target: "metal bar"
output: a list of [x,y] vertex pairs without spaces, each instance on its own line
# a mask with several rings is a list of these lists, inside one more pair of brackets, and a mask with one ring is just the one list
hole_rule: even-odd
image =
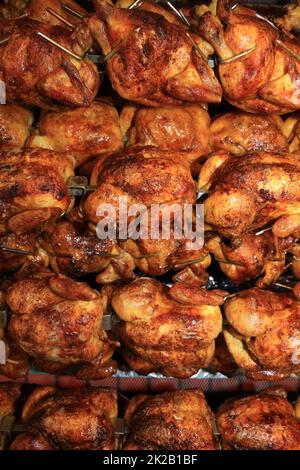
[[7,43],[9,41],[9,37],[6,37],[0,40],[0,46]]
[[300,62],[300,56],[291,49],[284,44],[281,40],[277,39],[276,42],[279,46],[295,58]]
[[258,236],[259,236],[268,231],[272,230],[273,227],[272,226],[262,229],[261,230],[256,232],[255,235]]
[[62,51],[68,54],[77,60],[81,61],[85,58],[76,54],[55,41],[43,33],[41,32],[36,32],[36,34],[52,44]]
[[257,47],[256,45],[251,48],[234,56],[227,59],[223,60],[219,58],[219,62],[222,64],[226,64],[231,63],[244,57],[253,52]]
[[142,0],[136,0],[131,4],[129,5],[128,9],[132,9],[137,8],[141,6],[143,2]]
[[84,16],[77,11],[72,8],[66,4],[64,3],[61,5],[62,9],[63,9],[69,13],[73,14],[73,15],[82,20],[84,19]]
[[51,8],[49,7],[46,9],[48,13],[55,17],[68,26],[73,29],[75,29],[75,25],[71,23],[65,18],[57,12]]

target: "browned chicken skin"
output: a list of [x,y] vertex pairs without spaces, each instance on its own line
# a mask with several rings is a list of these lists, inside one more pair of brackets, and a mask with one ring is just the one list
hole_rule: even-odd
[[94,101],[89,107],[73,109],[69,109],[59,112],[55,112],[43,113],[39,123],[39,131],[27,141],[26,146],[33,148],[37,147],[50,149],[60,152],[66,152],[74,157],[76,161],[76,166],[80,166],[94,157],[111,153],[120,150],[123,146],[123,141],[119,123],[119,117],[116,109],[111,105],[102,101]]
[[222,93],[221,88],[212,70],[195,49],[184,28],[168,21],[162,15],[141,9],[127,9],[117,8],[103,0],[95,0],[96,15],[89,20],[89,25],[95,39],[106,54],[122,43],[117,53],[107,63],[108,71],[113,87],[123,98],[142,104],[151,106],[179,104],[186,101],[199,103],[220,102]]
[[30,129],[33,122],[33,114],[28,110],[19,106],[6,104],[7,105],[0,105],[0,151],[19,151],[23,148],[26,141],[30,134]]
[[286,252],[292,252],[294,248],[294,239],[291,237],[280,239],[276,237],[270,232],[265,233],[258,235],[247,233],[231,241],[225,240],[217,235],[210,237],[205,246],[218,262],[221,269],[226,276],[236,283],[240,283],[258,278],[256,285],[262,288],[275,283],[284,271],[286,264]]
[[0,153],[0,234],[12,232],[18,235],[30,232],[35,229],[40,229],[46,221],[58,217],[68,210],[71,202],[66,183],[69,177],[73,176],[73,164],[67,154],[62,154],[47,150],[27,150],[18,154]]
[[143,374],[147,374],[153,371],[158,371],[164,374],[179,377],[188,377],[197,372],[199,368],[208,366],[214,353],[214,341],[222,329],[222,318],[219,306],[224,302],[224,291],[212,291],[182,283],[176,283],[170,288],[153,279],[145,278],[139,278],[127,286],[121,287],[112,295],[112,307],[122,321],[117,328],[117,333],[122,345],[123,357],[133,369]]
[[116,441],[113,428],[113,420],[117,417],[118,409],[116,392],[93,388],[77,390],[59,390],[52,387],[39,387],[32,392],[25,403],[22,414],[22,421],[28,425],[28,431],[18,436],[9,449],[14,450],[111,450],[116,449]]
[[[300,105],[300,95],[299,80],[300,66],[298,60],[275,41],[279,40],[296,54],[300,54],[300,49],[296,39],[281,33],[265,21],[255,16],[255,11],[239,5],[231,10],[231,0],[218,0],[217,7],[217,17],[208,11],[198,18],[197,32],[212,44],[221,61],[219,67],[219,74],[225,97],[229,102],[238,108],[251,112],[284,114],[299,109]],[[234,59],[234,55],[250,51],[246,56]]]
[[208,159],[201,169],[198,185],[200,190],[203,186],[207,189],[211,188],[208,197],[204,203],[206,222],[216,228],[219,233],[229,238],[238,237],[247,232],[252,232],[273,223],[273,234],[282,239],[299,232],[300,206],[299,177],[300,161],[291,154],[270,154],[262,152],[254,154],[248,154],[241,158],[240,156],[218,155]]
[[216,450],[216,445],[213,433],[213,416],[202,391],[198,390],[185,390],[160,394],[152,397],[145,395],[138,395],[132,399],[126,411],[125,418],[129,428],[129,434],[125,446],[125,450],[163,450]]
[[[51,23],[52,25],[65,26],[65,23],[61,22],[58,18],[50,14],[46,9],[50,8],[59,14],[63,16],[66,20],[75,25],[79,23],[80,20],[62,8],[63,0],[4,0],[4,4],[0,9],[0,15],[2,14],[5,19],[13,19],[25,14],[35,20],[46,23]],[[88,13],[77,3],[72,0],[68,0],[67,5],[85,17]]]
[[285,294],[275,293],[270,291],[253,288],[248,290],[242,291],[226,301],[224,305],[224,313],[229,326],[224,328],[223,333],[229,350],[239,367],[245,370],[250,377],[267,379],[277,375],[285,376],[292,373],[300,374],[300,303],[294,298]]
[[288,151],[288,142],[281,130],[282,121],[278,116],[253,114],[242,112],[229,112],[218,116],[211,122],[210,131],[212,150],[224,150],[234,155],[241,155],[249,153],[262,151],[267,152],[275,152],[279,153]]
[[286,398],[286,394],[283,390],[269,389],[256,395],[234,400],[229,400],[223,404],[217,414],[217,426],[222,438],[223,448],[235,450],[300,450],[300,424],[295,418],[293,408]]
[[200,158],[210,153],[209,134],[209,128],[210,118],[208,113],[198,105],[190,104],[181,106],[149,108],[130,105],[125,106],[121,114],[121,123],[123,127],[123,131],[127,132],[128,140],[127,145],[133,145],[137,144],[143,146],[151,145],[159,148],[177,152],[179,153],[178,157],[183,158],[191,165],[193,173],[197,176],[199,172],[199,163]]
[[[165,204],[167,210],[174,202],[182,206],[186,203],[194,204],[196,198],[195,187],[188,163],[185,158],[179,158],[182,154],[166,150],[162,150],[151,146],[146,147],[132,146],[121,152],[108,156],[105,160],[101,159],[95,164],[91,177],[91,184],[98,187],[85,201],[83,208],[85,217],[89,220],[91,229],[95,230],[97,224],[104,218],[97,214],[97,209],[103,204],[110,204],[118,210],[121,199],[130,206],[134,204],[144,204],[147,212],[149,226],[151,219],[150,204]],[[122,237],[117,233],[116,238],[120,240],[120,247],[132,256],[141,271],[152,276],[163,274],[174,268],[183,268],[192,262],[195,270],[205,271],[210,262],[207,250],[203,248],[189,249],[189,240],[183,237],[176,239],[174,235],[174,223],[170,228],[170,238],[163,237],[161,222],[156,239],[150,236],[150,226],[148,237],[133,239],[127,233],[128,237]],[[128,217],[129,224],[136,217]],[[172,224],[175,216],[171,214]],[[116,224],[119,228],[119,219]]]
[[[111,358],[116,343],[110,340],[102,328],[102,319],[107,303],[107,297],[91,289],[87,284],[76,282],[66,277],[48,272],[42,272],[19,281],[14,282],[8,290],[6,297],[7,304],[12,312],[8,328],[11,336],[20,348],[38,361],[40,367],[48,370],[47,361],[51,370],[56,367],[62,371],[72,364],[82,366],[83,370],[87,366],[88,375],[97,378],[112,374],[115,370],[115,365]],[[94,365],[94,372],[91,371],[90,365]]]
[[82,56],[92,46],[92,38],[86,25],[82,24],[72,32],[59,27],[37,22],[30,19],[24,19],[15,23],[14,31],[10,34],[8,43],[1,48],[0,67],[0,79],[5,82],[7,101],[23,103],[38,106],[44,109],[57,109],[58,104],[68,106],[89,106],[99,90],[99,76],[96,66],[90,61],[86,59],[80,61],[61,51],[55,46],[36,34],[38,30],[78,55]]

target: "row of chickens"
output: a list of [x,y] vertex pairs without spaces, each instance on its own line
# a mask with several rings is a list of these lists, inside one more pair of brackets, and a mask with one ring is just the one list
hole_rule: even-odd
[[[3,16],[2,25],[3,34],[0,61],[0,78],[6,83],[8,99],[50,109],[58,105],[85,106],[91,104],[99,89],[100,82],[96,66],[85,55],[96,44],[101,47],[113,87],[123,99],[150,106],[167,105],[178,105],[185,102],[202,103],[219,103],[223,95],[232,105],[247,111],[283,114],[300,109],[299,66],[300,50],[298,42],[290,32],[277,26],[248,8],[238,5],[232,6],[230,0],[220,0],[208,11],[194,9],[176,15],[152,2],[123,2],[127,8],[120,8],[105,0],[94,0],[96,14],[88,14],[72,1],[66,3],[77,12],[76,20],[68,15],[64,24],[56,18],[65,13],[59,0],[42,1],[36,0],[18,2],[8,0],[2,11]],[[216,53],[219,63],[218,70],[219,82],[208,63],[208,57]],[[36,32],[46,35],[71,52],[68,56]],[[49,14],[49,7],[54,7],[56,17]],[[131,3],[137,8],[129,8]]]
[[[271,285],[291,266],[296,279],[300,277],[299,255],[300,247],[298,242],[300,205],[299,184],[300,167],[298,155],[300,128],[298,117],[293,115],[283,121],[278,117],[232,112],[221,115],[211,122],[208,113],[196,105],[186,105],[181,107],[139,108],[129,105],[124,107],[120,119],[116,110],[111,104],[95,101],[90,107],[45,114],[41,117],[38,131],[30,131],[29,126],[33,118],[29,111],[13,105],[1,105],[0,110],[0,196],[0,245],[0,273],[15,271],[28,261],[36,260],[46,267],[50,264],[53,270],[77,278],[90,274],[98,274],[96,279],[100,284],[133,279],[137,268],[146,275],[157,276],[172,271],[177,273],[177,278],[196,278],[206,284],[208,277],[206,270],[210,266],[212,254],[228,278],[237,283],[255,279],[259,288]],[[134,239],[99,240],[96,235],[96,227],[101,218],[97,213],[97,208],[106,202],[117,208],[119,197],[125,198],[128,204],[142,203],[150,208],[151,204],[196,204],[197,192],[193,178],[198,172],[202,161],[198,183],[198,195],[207,193],[208,197],[204,200],[205,222],[205,243],[203,248],[194,251],[186,249],[187,240],[163,239],[158,240]],[[90,175],[90,192],[78,205],[70,195],[70,180],[79,165],[83,174]],[[123,148],[124,138],[128,139],[128,146]]]
[[[1,293],[2,308],[10,311],[7,329],[2,334],[6,343],[6,363],[0,366],[0,373],[12,378],[23,378],[28,371],[30,356],[38,370],[57,374],[70,373],[81,379],[98,379],[116,373],[117,362],[112,358],[114,351],[119,352],[130,368],[141,374],[156,372],[181,378],[190,377],[203,367],[229,374],[239,369],[245,371],[248,377],[259,380],[274,380],[300,373],[299,337],[300,321],[299,284],[294,288],[295,296],[254,288],[231,294],[218,289],[210,290],[184,282],[178,282],[169,287],[155,279],[141,277],[123,286],[104,286],[100,292],[85,284],[46,270],[39,270],[35,265],[26,267],[28,272],[17,275],[13,281],[4,281]],[[224,321],[222,317],[221,305],[223,305]]]
[[[225,450],[300,450],[300,401],[293,407],[283,389],[269,388],[257,394],[225,401],[214,415],[200,389],[169,392],[151,396],[137,395],[126,404],[122,430],[123,450],[217,450],[221,448]],[[52,387],[37,387],[28,397],[23,407],[21,419],[25,429],[23,433],[18,435],[9,446],[10,450],[113,450],[120,447],[120,440],[114,432],[119,411],[117,393],[96,388],[69,390],[56,389]],[[20,391],[16,384],[3,384],[0,389],[0,427],[4,418],[14,414],[15,404]]]

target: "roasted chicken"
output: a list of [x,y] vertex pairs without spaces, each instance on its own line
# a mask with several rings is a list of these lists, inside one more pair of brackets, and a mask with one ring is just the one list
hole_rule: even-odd
[[[121,97],[141,104],[153,106],[164,105],[176,105],[184,102],[203,103],[217,103],[221,101],[222,90],[212,70],[207,63],[207,55],[213,52],[209,45],[192,33],[187,34],[184,26],[171,22],[168,14],[163,14],[163,9],[159,8],[160,13],[142,9],[124,9],[115,7],[104,0],[95,1],[96,14],[89,19],[89,26],[96,41],[100,46],[104,54],[113,53],[107,64],[108,73],[113,87]],[[202,53],[194,46],[194,42],[199,44]]]
[[207,241],[205,246],[214,257],[224,274],[235,283],[242,283],[246,281],[257,279],[256,285],[262,288],[272,284],[277,281],[286,268],[286,252],[295,252],[295,243],[293,237],[281,238],[277,238],[269,231],[260,235],[256,235],[251,233],[246,233],[232,240],[222,238],[218,235],[212,235]]
[[235,155],[242,155],[250,153],[263,151],[266,152],[275,152],[279,153],[288,151],[288,142],[281,129],[282,125],[281,119],[277,116],[272,115],[252,114],[244,112],[229,112],[215,117],[210,126],[211,147],[213,151],[223,150]]
[[270,388],[258,394],[238,399],[230,399],[222,405],[217,414],[217,426],[222,438],[223,449],[232,450],[300,450],[300,424],[295,418],[295,414],[292,406],[287,400],[285,390]]
[[294,111],[300,108],[300,91],[299,80],[300,68],[299,59],[295,58],[293,54],[300,55],[300,47],[298,41],[291,35],[284,34],[268,21],[257,15],[255,11],[240,5],[231,6],[231,0],[218,0],[217,7],[217,17],[210,12],[206,12],[198,18],[196,29],[199,34],[213,46],[219,58],[219,75],[225,98],[232,104],[238,108],[252,113],[269,113],[282,114]]
[[35,359],[41,370],[63,372],[70,366],[75,365],[80,377],[100,378],[115,372],[115,364],[111,357],[117,343],[109,339],[106,333],[102,328],[102,320],[107,304],[107,296],[91,289],[87,284],[74,281],[62,275],[56,275],[50,272],[40,272],[21,280],[14,282],[7,292],[6,301],[12,313],[9,321],[8,330],[12,338],[20,348]]
[[208,113],[198,105],[189,104],[181,106],[149,108],[132,105],[125,106],[121,114],[121,123],[123,128],[123,132],[127,134],[127,144],[130,145],[152,146],[180,153],[180,158],[184,157],[187,163],[191,165],[193,173],[197,176],[199,172],[199,160],[204,156],[210,153],[209,134],[209,128],[210,118]]
[[12,151],[16,152],[21,150],[30,134],[30,129],[33,122],[33,116],[32,112],[19,106],[6,104],[8,105],[0,105],[0,151]]
[[103,284],[107,284],[120,280],[129,280],[135,277],[134,270],[136,266],[133,258],[119,247],[115,241],[111,240],[99,240],[93,232],[88,231],[85,225],[67,220],[47,224],[41,243],[44,249],[49,255],[51,266],[54,272],[65,274],[73,278],[79,278],[88,274],[99,273],[98,279]]
[[22,413],[22,422],[28,426],[28,430],[24,433],[19,435],[11,445],[9,450],[111,450],[116,449],[116,440],[113,427],[113,422],[118,413],[118,408],[116,392],[94,388],[71,390],[60,390],[53,387],[38,387],[30,395],[24,405]]
[[213,432],[213,416],[202,391],[199,389],[195,390],[184,390],[160,394],[155,396],[139,395],[135,396],[130,402],[125,415],[125,419],[129,429],[129,434],[124,449],[131,450],[216,450],[217,448]]
[[65,110],[60,112],[53,112],[43,113],[40,120],[38,132],[29,139],[26,144],[27,147],[34,147],[45,148],[61,152],[66,152],[74,157],[76,162],[76,166],[79,166],[93,158],[102,155],[108,154],[123,148],[123,143],[118,114],[115,108],[111,105],[102,101],[94,101],[89,107]]
[[[191,247],[189,239],[182,234],[176,238],[174,221],[183,215],[176,215],[173,204],[177,204],[180,210],[186,202],[192,204],[196,201],[195,188],[189,166],[184,155],[166,150],[162,150],[151,146],[146,147],[132,146],[121,152],[108,156],[104,161],[100,158],[99,162],[95,164],[91,178],[91,184],[98,188],[85,200],[83,208],[84,216],[88,219],[91,230],[96,230],[99,237],[99,224],[117,225],[116,234],[112,233],[113,237],[119,240],[120,246],[134,258],[137,266],[144,273],[153,276],[163,274],[173,269],[181,269],[192,264],[194,272],[198,271],[198,276],[203,276],[206,269],[210,263],[210,258],[206,249],[196,243]],[[132,237],[130,225],[138,219],[138,214],[130,214],[130,208],[135,204],[144,204],[143,210],[138,206],[144,217],[141,221],[142,228],[147,230],[149,236]],[[155,237],[151,235],[151,205],[160,204],[162,218],[156,232]],[[163,210],[170,213],[170,223],[166,223],[165,227],[170,228],[170,234],[164,237],[163,228]],[[127,203],[128,210],[119,222],[119,207]],[[100,207],[107,208],[109,204],[110,209],[116,208],[116,213],[111,209],[107,217],[98,212]],[[128,226],[125,234],[121,229],[124,225],[124,217]]]
[[66,155],[47,150],[26,150],[18,154],[0,153],[0,234],[4,235],[10,232],[19,235],[41,229],[46,221],[57,218],[67,211],[70,206],[71,201],[66,183],[69,177],[73,176],[73,161]]
[[117,336],[122,345],[123,357],[133,370],[146,375],[154,370],[170,376],[188,377],[196,373],[199,369],[208,367],[213,356],[215,347],[213,342],[222,329],[222,318],[219,306],[224,302],[224,291],[208,291],[195,285],[190,285],[186,283],[176,283],[170,288],[154,279],[140,278],[128,285],[121,287],[113,294],[111,303],[114,310],[121,322],[116,327]]
[[300,4],[299,0],[297,0],[292,3],[287,3],[284,7],[284,15],[281,17],[275,18],[275,22],[278,27],[283,28],[287,31],[292,31],[296,33],[298,33],[300,29]]
[[205,221],[218,231],[222,235],[229,238],[241,237],[245,233],[259,230],[269,224],[273,224],[273,234],[278,237],[285,238],[291,235],[295,235],[299,232],[300,212],[300,194],[299,190],[300,172],[300,162],[294,155],[285,153],[275,154],[261,152],[254,154],[248,154],[242,157],[238,156],[231,157],[227,154],[217,154],[206,161],[201,170],[198,184],[199,190],[209,190],[209,194],[204,203]]
[[255,379],[281,378],[292,373],[300,374],[300,302],[292,296],[256,288],[252,288],[237,293],[234,297],[227,299],[224,305],[224,311],[228,326],[224,327],[223,332],[229,351],[239,367],[245,371],[248,376]]
[[91,46],[93,41],[88,28],[85,24],[81,24],[71,32],[57,26],[38,22],[28,19],[24,19],[15,23],[14,31],[9,35],[9,39],[6,45],[2,46],[0,58],[0,79],[5,83],[7,101],[21,103],[38,106],[43,109],[57,109],[58,105],[73,106],[89,106],[97,94],[99,87],[99,75],[96,67],[89,59],[79,60],[62,51],[42,37],[38,36],[37,32],[43,33],[78,56],[82,56]]

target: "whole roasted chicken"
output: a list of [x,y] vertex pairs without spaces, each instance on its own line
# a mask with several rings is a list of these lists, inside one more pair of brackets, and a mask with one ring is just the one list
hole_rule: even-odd
[[30,276],[13,283],[6,293],[6,301],[12,313],[8,327],[10,335],[20,348],[34,358],[40,370],[62,372],[69,366],[76,365],[75,374],[80,377],[97,378],[112,374],[115,370],[115,364],[111,357],[117,343],[109,339],[106,333],[102,328],[102,320],[107,304],[107,296],[91,289],[87,284],[74,281],[62,275],[56,275],[50,272],[38,272]]
[[300,65],[299,61],[300,49],[299,43],[294,37],[279,30],[267,20],[264,19],[253,10],[239,5],[231,6],[231,0],[218,0],[217,7],[217,17],[208,11],[198,18],[197,32],[205,38],[214,48],[219,58],[219,74],[225,98],[237,108],[254,113],[268,113],[282,114],[294,111],[300,108],[300,88],[299,83]]
[[0,234],[3,235],[12,232],[18,235],[41,229],[45,222],[57,218],[67,211],[71,202],[66,183],[69,177],[73,175],[73,162],[67,155],[47,150],[26,150],[17,154],[0,152]]
[[26,141],[30,134],[30,129],[33,122],[33,116],[32,112],[25,108],[15,105],[5,104],[7,105],[0,105],[0,152],[7,151],[19,152],[24,146]]
[[74,157],[76,162],[76,166],[79,166],[95,157],[111,153],[120,150],[123,146],[123,142],[117,110],[110,104],[103,101],[95,101],[88,107],[73,109],[69,109],[58,112],[46,112],[42,114],[39,124],[39,130],[27,141],[26,146],[33,148],[45,148],[61,152],[66,152]]
[[272,231],[274,235],[280,238],[285,238],[291,235],[295,235],[299,232],[300,212],[300,194],[299,190],[300,174],[300,163],[296,156],[285,153],[277,154],[262,152],[254,154],[248,154],[242,157],[238,156],[231,157],[225,153],[217,154],[206,161],[201,170],[198,184],[199,190],[209,190],[209,194],[204,203],[205,221],[218,231],[222,235],[231,239],[239,237],[246,233],[258,231],[269,224],[273,225]]
[[213,52],[209,45],[195,35],[187,32],[184,27],[174,22],[170,22],[170,15],[163,15],[163,9],[159,9],[159,13],[142,9],[130,9],[118,8],[103,0],[95,1],[96,14],[89,19],[89,26],[96,41],[100,46],[104,54],[112,53],[107,63],[107,68],[112,85],[119,95],[128,100],[151,106],[180,104],[184,102],[203,103],[216,103],[221,101],[222,90],[212,70],[207,63],[207,55]]
[[[195,238],[199,234],[199,245],[190,232],[191,238],[183,232],[176,236],[176,223],[182,215],[185,204],[190,204],[191,209],[196,200],[196,195],[194,183],[189,166],[185,158],[180,158],[181,154],[161,149],[151,146],[146,147],[132,146],[121,152],[108,156],[105,160],[101,159],[95,164],[91,177],[91,184],[98,188],[85,201],[83,207],[84,216],[88,219],[90,228],[98,233],[108,225],[112,228],[111,237],[119,241],[121,248],[135,258],[136,265],[144,273],[153,276],[163,274],[173,269],[184,269],[189,266],[193,266],[193,272],[198,271],[198,276],[208,276],[204,273],[210,262],[207,250],[202,246],[200,229],[195,227]],[[155,220],[151,208],[154,204],[158,207],[161,217],[158,221],[154,237],[151,232]],[[142,228],[141,236],[132,236],[133,227],[139,220]],[[168,236],[164,236],[164,228],[169,229]],[[106,231],[101,236],[107,238]],[[170,218],[163,217],[167,212]],[[121,211],[121,207],[126,207],[125,211]],[[106,207],[109,213],[105,217]],[[191,220],[193,215],[191,210]]]
[[94,388],[62,390],[47,386],[36,388],[29,396],[24,405],[22,413],[22,422],[27,425],[27,431],[19,435],[10,446],[10,450],[111,450],[116,449],[116,440],[113,427],[113,423],[118,413],[118,408],[116,392]]
[[259,235],[251,233],[246,233],[231,240],[215,235],[210,236],[205,245],[206,249],[214,256],[224,274],[235,283],[242,283],[251,280],[257,279],[256,285],[262,288],[272,284],[277,281],[286,268],[286,253],[296,253],[295,241],[293,237],[281,238],[277,238],[272,232],[268,231]]
[[292,373],[300,374],[300,303],[293,296],[255,288],[238,292],[234,297],[227,299],[224,305],[224,311],[228,326],[224,327],[223,332],[228,348],[238,366],[244,370],[249,377],[256,379],[264,379],[287,376]]
[[91,46],[93,41],[87,26],[83,23],[71,32],[60,27],[38,22],[27,18],[17,21],[6,45],[2,46],[0,57],[0,79],[6,84],[6,97],[8,102],[15,102],[38,106],[43,109],[57,109],[58,105],[71,106],[89,106],[97,94],[99,87],[99,75],[96,66],[88,59],[76,59],[63,51],[36,33],[42,33],[82,58],[85,53]]
[[155,108],[139,107],[132,105],[128,105],[123,108],[121,115],[121,124],[123,128],[123,132],[127,134],[127,145],[153,146],[171,151],[178,152],[178,158],[183,159],[191,165],[192,171],[196,177],[199,173],[199,160],[206,155],[210,153],[209,130],[210,116],[201,106],[193,104],[187,104],[180,106],[164,106]]
[[130,402],[125,415],[125,419],[129,429],[129,434],[124,449],[131,450],[216,450],[217,448],[213,432],[213,418],[212,413],[206,401],[203,392],[199,389],[194,390],[185,390],[163,393],[155,396],[139,395],[135,396]]
[[219,306],[224,302],[224,291],[209,291],[196,285],[177,282],[170,288],[156,280],[148,278],[139,278],[128,285],[121,287],[113,293],[111,304],[121,322],[116,326],[117,335],[122,345],[122,353],[124,358],[133,370],[146,375],[153,371],[158,371],[167,376],[188,377],[194,374],[201,368],[208,367],[213,356],[215,347],[214,341],[222,329],[222,318]]
[[216,420],[218,429],[221,435],[223,449],[230,450],[300,450],[300,424],[297,420],[292,406],[288,401],[286,392],[281,389],[270,388],[258,394],[238,399],[231,399],[225,402],[220,408],[217,414]]
[[234,155],[242,155],[261,151],[268,152],[275,152],[279,153],[288,151],[288,143],[286,138],[282,131],[283,121],[277,116],[271,115],[253,114],[242,112],[232,111],[218,116],[213,120],[210,126],[210,134],[212,150],[215,151],[223,150]]

